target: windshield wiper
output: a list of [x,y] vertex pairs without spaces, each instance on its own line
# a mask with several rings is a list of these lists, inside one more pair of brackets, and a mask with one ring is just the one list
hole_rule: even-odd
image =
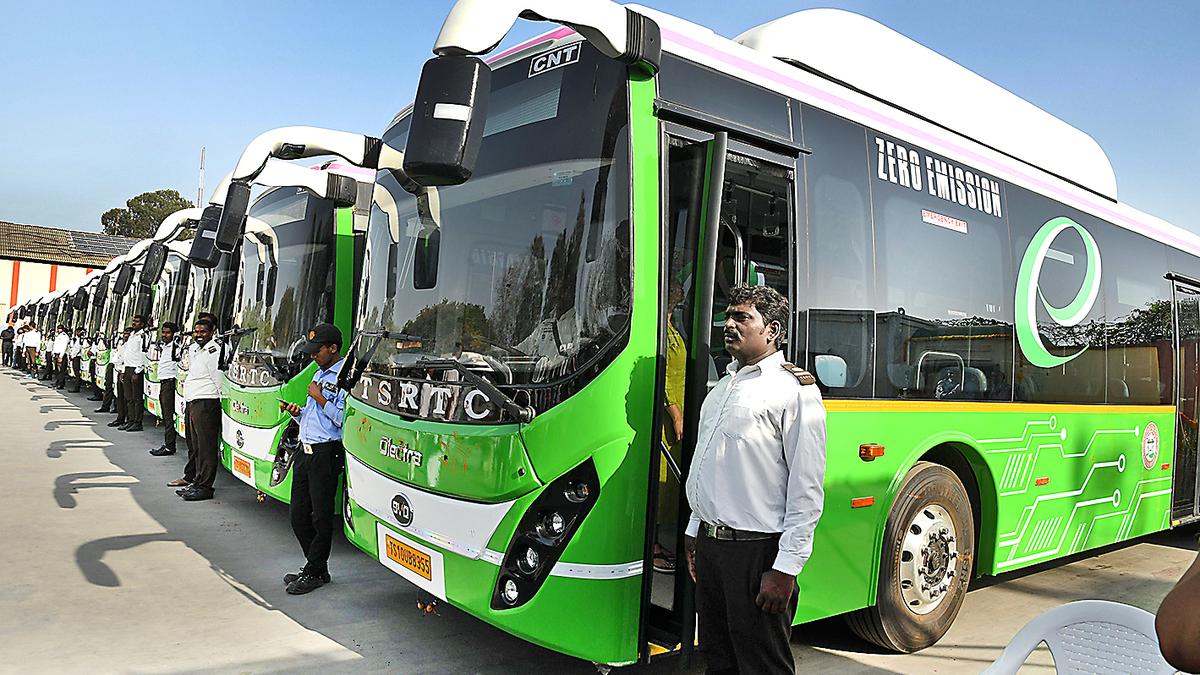
[[[347,359],[353,359],[351,368],[344,379],[339,377],[338,387],[348,391],[354,387],[371,362],[370,360],[384,339],[393,339],[416,342],[426,340],[423,336],[400,332],[384,330],[366,330],[358,332],[347,354]],[[354,354],[360,340],[365,337],[375,338],[370,347],[361,358]]]
[[259,358],[264,366],[272,376],[281,383],[283,383],[290,378],[283,373],[278,367],[274,365],[273,360],[276,356],[274,353],[266,351],[242,350],[234,350],[237,355],[245,355]]
[[455,370],[481,390],[493,401],[498,401],[502,409],[519,422],[527,423],[534,418],[536,412],[531,406],[522,406],[509,396],[501,391],[492,383],[457,360],[436,358],[424,358],[411,363],[410,367],[441,368],[447,368]]

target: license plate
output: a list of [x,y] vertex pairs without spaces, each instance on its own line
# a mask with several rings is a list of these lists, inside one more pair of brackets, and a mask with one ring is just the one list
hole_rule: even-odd
[[233,474],[253,487],[255,486],[254,475],[254,465],[252,461],[234,452],[231,457],[232,461]]
[[432,581],[431,568],[431,557],[400,541],[385,533],[386,554],[389,558],[423,577],[428,581]]
[[394,533],[382,523],[377,523],[378,556],[381,563],[420,588],[444,600],[446,599],[442,553]]

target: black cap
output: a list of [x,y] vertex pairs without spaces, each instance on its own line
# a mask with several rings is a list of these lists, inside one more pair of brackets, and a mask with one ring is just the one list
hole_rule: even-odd
[[303,345],[302,350],[306,353],[311,355],[319,351],[322,346],[333,344],[343,346],[341,331],[334,325],[327,323],[323,323],[316,326],[307,333],[307,342]]

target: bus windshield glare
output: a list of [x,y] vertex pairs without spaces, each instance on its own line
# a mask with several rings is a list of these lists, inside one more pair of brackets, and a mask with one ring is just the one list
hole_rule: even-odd
[[234,325],[238,329],[254,329],[236,338],[237,358],[247,365],[260,364],[263,368],[254,385],[265,386],[280,384],[302,370],[308,362],[299,349],[310,327],[331,320],[334,224],[334,206],[331,200],[318,198],[302,188],[278,188],[267,193],[250,209],[247,230],[241,244],[241,281],[235,309]]
[[[480,155],[472,178],[462,185],[438,188],[419,198],[405,191],[391,170],[379,171],[369,226],[360,312],[361,355],[370,354],[369,370],[377,376],[459,378],[451,367],[425,373],[431,359],[454,359],[500,385],[534,386],[577,382],[625,341],[630,313],[630,184],[625,68],[585,45],[581,59],[557,70],[532,74],[528,58],[495,71]],[[394,124],[382,140],[398,150],[405,147],[409,120],[406,116]]]

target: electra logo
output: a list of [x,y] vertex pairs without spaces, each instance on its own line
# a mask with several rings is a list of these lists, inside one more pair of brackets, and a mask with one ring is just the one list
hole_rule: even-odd
[[[1048,351],[1037,329],[1037,306],[1039,302],[1052,320],[1060,326],[1069,327],[1079,324],[1093,307],[1100,289],[1101,271],[1101,258],[1096,242],[1089,232],[1070,218],[1060,217],[1046,222],[1033,237],[1021,261],[1016,286],[1016,330],[1020,349],[1027,360],[1036,367],[1051,368],[1065,364],[1082,354],[1086,347],[1071,355],[1057,356]],[[1080,288],[1073,300],[1063,307],[1054,307],[1046,299],[1038,286],[1043,265],[1048,257],[1059,258],[1051,255],[1051,247],[1057,237],[1068,229],[1074,229],[1082,239],[1087,257],[1085,275]]]
[[409,463],[419,468],[423,463],[423,457],[422,453],[410,447],[406,441],[393,442],[391,438],[387,437],[380,438],[379,451],[381,455],[405,463]]
[[231,409],[234,411],[247,416],[250,412],[248,405],[240,401],[235,400],[231,400],[230,405]]

